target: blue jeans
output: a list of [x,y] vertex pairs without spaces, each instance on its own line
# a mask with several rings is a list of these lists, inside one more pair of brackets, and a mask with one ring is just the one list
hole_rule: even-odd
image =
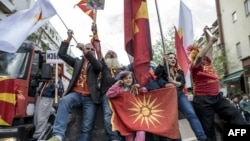
[[118,131],[112,131],[111,119],[112,113],[112,112],[109,105],[109,100],[107,96],[106,95],[105,93],[103,96],[102,102],[102,106],[104,115],[104,125],[107,135],[107,141],[118,140],[116,141],[121,141],[121,136],[120,136]]
[[67,128],[67,123],[69,114],[72,108],[82,106],[82,115],[83,113],[82,128],[81,133],[79,141],[89,141],[90,139],[90,133],[92,129],[94,123],[97,106],[92,100],[91,96],[82,96],[81,94],[73,92],[72,92],[60,99],[59,106],[57,112],[56,117],[53,128],[53,135],[59,135],[65,138],[65,132]]
[[178,107],[179,111],[181,111],[186,119],[188,120],[191,127],[194,132],[196,137],[197,137],[198,140],[202,139],[206,139],[208,137],[206,136],[199,119],[198,118],[191,103],[188,99],[183,92],[178,92]]

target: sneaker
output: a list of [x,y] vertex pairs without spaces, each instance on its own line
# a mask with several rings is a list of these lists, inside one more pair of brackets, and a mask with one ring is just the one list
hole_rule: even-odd
[[61,141],[58,137],[54,136],[49,139],[46,141]]

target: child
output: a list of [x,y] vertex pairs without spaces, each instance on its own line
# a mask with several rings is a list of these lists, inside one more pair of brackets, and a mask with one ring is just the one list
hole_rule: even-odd
[[[133,77],[133,73],[129,71],[123,71],[119,73],[120,77],[119,80],[108,89],[107,94],[108,97],[111,98],[115,97],[123,92],[129,91],[134,95],[138,94],[138,90],[140,92],[147,92],[147,89],[144,87],[139,88],[140,86],[139,84],[135,84],[135,81]],[[134,134],[131,134],[127,136],[125,136],[126,141],[145,141],[145,132],[143,131],[136,131],[136,134],[134,139]]]
[[35,140],[39,139],[42,134],[46,128],[48,123],[48,121],[52,111],[54,111],[53,108],[54,101],[55,95],[55,90],[57,87],[58,91],[58,95],[61,96],[62,96],[64,92],[64,88],[62,80],[60,79],[62,71],[62,69],[59,65],[58,68],[58,83],[55,82],[56,76],[56,68],[54,65],[53,70],[52,79],[50,80],[46,80],[42,86],[41,87],[39,91],[40,92],[37,98],[36,103],[35,113],[34,117],[35,131],[33,135],[33,137]]

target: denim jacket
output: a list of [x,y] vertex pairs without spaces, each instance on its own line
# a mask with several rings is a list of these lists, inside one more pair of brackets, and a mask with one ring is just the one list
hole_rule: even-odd
[[[55,96],[55,86],[54,82],[48,82],[48,84],[44,89],[42,95],[43,97],[54,98]],[[58,80],[59,87],[58,90],[58,96],[62,96],[62,95],[64,92],[64,87],[62,81],[63,80]],[[45,84],[46,86],[46,83]]]

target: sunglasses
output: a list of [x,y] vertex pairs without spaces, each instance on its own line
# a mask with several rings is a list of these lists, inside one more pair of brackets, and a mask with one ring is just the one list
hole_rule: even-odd
[[95,51],[95,49],[93,48],[84,48],[87,50]]

